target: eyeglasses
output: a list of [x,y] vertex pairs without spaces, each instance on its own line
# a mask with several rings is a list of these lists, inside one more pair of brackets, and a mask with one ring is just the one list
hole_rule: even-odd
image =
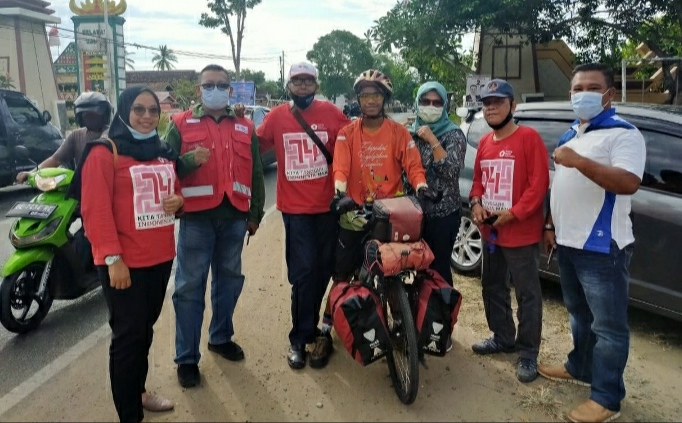
[[419,104],[419,105],[424,106],[429,106],[442,107],[444,106],[444,102],[440,99],[436,100],[428,99],[420,99]]
[[291,79],[290,82],[293,86],[299,87],[303,85],[308,86],[313,86],[317,84],[316,79],[312,78],[294,78],[296,79]]
[[155,107],[147,108],[143,106],[139,105],[135,105],[132,109],[135,114],[136,115],[140,117],[144,116],[147,111],[151,117],[159,117],[160,113],[159,109]]
[[229,83],[205,83],[200,86],[205,90],[211,91],[212,90],[217,87],[219,91],[224,91],[228,89],[229,89],[230,85]]
[[362,102],[374,101],[376,102],[381,101],[385,98],[384,97],[381,93],[364,93],[358,95],[358,99]]

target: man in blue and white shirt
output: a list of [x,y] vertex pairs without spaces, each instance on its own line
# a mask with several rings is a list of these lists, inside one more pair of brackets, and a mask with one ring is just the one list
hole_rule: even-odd
[[625,395],[623,372],[627,363],[629,347],[629,330],[627,318],[629,266],[634,240],[630,216],[632,195],[639,189],[644,170],[646,153],[644,137],[634,126],[617,116],[611,102],[615,94],[613,71],[604,65],[592,63],[578,66],[574,69],[570,92],[572,105],[578,119],[562,137],[553,155],[556,166],[551,192],[550,212],[545,223],[545,245],[548,251],[557,247],[563,298],[569,313],[574,345],[565,364],[557,366],[539,366],[538,372],[549,379],[591,386],[591,398],[570,412],[568,418],[575,422],[601,422],[615,420],[620,414],[620,404]]

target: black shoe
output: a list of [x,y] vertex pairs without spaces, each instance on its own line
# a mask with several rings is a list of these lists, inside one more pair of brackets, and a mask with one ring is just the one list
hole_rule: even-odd
[[306,353],[304,345],[291,345],[289,351],[287,359],[289,366],[293,369],[302,369],[306,364]]
[[327,333],[328,334],[323,334],[317,337],[314,346],[313,350],[310,354],[310,367],[317,369],[324,368],[328,363],[329,357],[333,351],[333,344],[331,334]]
[[233,361],[239,361],[245,359],[244,353],[242,349],[239,345],[231,341],[221,344],[214,344],[208,343],[208,350],[219,354],[228,360]]
[[537,361],[523,358],[519,358],[517,365],[516,375],[518,380],[524,383],[529,383],[536,379],[538,375],[537,368]]
[[487,339],[473,345],[472,349],[476,354],[483,355],[498,353],[502,352],[505,353],[511,353],[515,351],[515,346],[504,346],[497,342],[494,337],[492,337]]
[[187,388],[193,387],[199,384],[200,380],[200,376],[199,369],[197,364],[180,364],[177,368],[177,375],[179,383],[182,387]]

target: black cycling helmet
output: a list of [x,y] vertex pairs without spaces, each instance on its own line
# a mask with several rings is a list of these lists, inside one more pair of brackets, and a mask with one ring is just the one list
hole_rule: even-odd
[[88,91],[81,94],[74,102],[75,121],[80,128],[84,126],[83,118],[82,116],[84,112],[94,112],[103,116],[104,120],[104,125],[108,125],[111,119],[112,109],[111,105],[105,96],[101,93]]

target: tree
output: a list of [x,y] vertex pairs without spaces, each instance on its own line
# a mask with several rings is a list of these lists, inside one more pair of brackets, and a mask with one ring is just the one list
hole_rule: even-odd
[[[244,35],[245,23],[247,10],[252,9],[257,5],[261,3],[261,0],[215,0],[207,2],[212,14],[202,13],[199,24],[205,27],[214,29],[218,28],[230,38],[233,63],[235,67],[236,79],[240,77],[240,67],[242,43]],[[230,20],[231,16],[235,18],[235,25]]]
[[124,60],[126,69],[132,70],[133,71],[135,70],[134,65],[135,61],[134,60],[131,56],[135,54],[134,52],[132,53],[128,52],[127,48],[124,47],[124,52],[125,58]]
[[415,91],[419,84],[419,78],[417,72],[396,54],[389,54],[383,53],[375,56],[375,63],[374,67],[382,71],[391,79],[394,89],[393,100],[397,100],[404,105],[410,105],[414,103]]
[[0,89],[15,89],[12,78],[11,78],[8,73],[7,75],[0,75]]
[[370,44],[348,31],[340,30],[335,30],[330,33],[319,38],[311,50],[307,52],[306,58],[316,64],[318,70],[321,90],[326,96],[335,99],[337,95],[350,95],[353,91],[353,83],[356,77],[363,71],[372,67],[374,61]]
[[196,90],[196,86],[197,82],[186,79],[176,81],[173,85],[173,94],[179,104],[183,110],[188,109],[191,105],[193,101],[198,101],[198,96]]
[[174,69],[176,67],[172,64],[177,62],[177,58],[173,51],[165,45],[161,45],[159,48],[159,52],[153,56],[152,60],[154,64],[154,69],[160,70],[162,71]]

